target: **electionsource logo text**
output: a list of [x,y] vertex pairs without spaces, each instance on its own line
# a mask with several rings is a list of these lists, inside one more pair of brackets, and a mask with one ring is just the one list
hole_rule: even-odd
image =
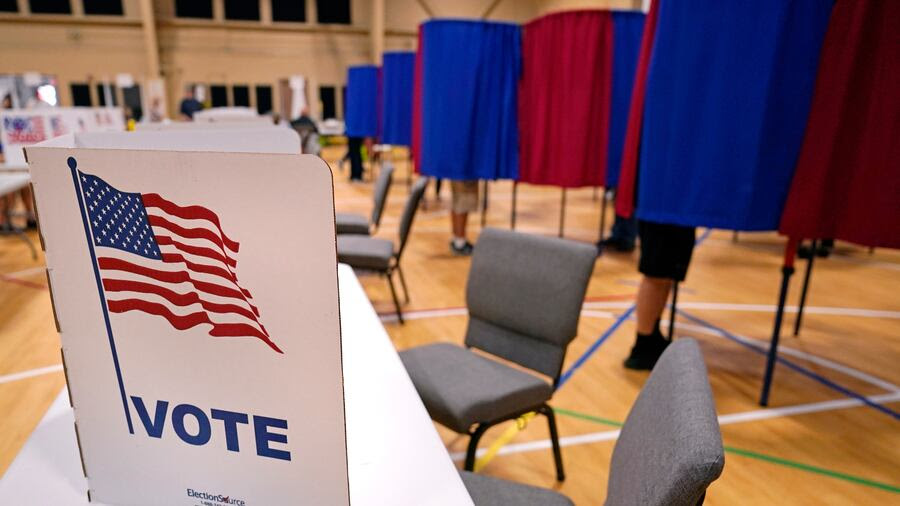
[[189,497],[206,500],[207,501],[213,501],[220,504],[225,504],[239,506],[245,506],[244,500],[239,499],[224,495],[205,492],[201,492],[188,488],[186,493]]

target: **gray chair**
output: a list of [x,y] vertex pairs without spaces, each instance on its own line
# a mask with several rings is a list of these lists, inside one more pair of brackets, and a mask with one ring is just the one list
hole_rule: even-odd
[[405,301],[409,302],[408,291],[400,265],[401,256],[405,248],[414,217],[427,185],[428,178],[419,178],[412,187],[401,217],[399,232],[399,246],[395,249],[394,241],[361,235],[346,234],[337,236],[337,251],[338,261],[349,264],[352,268],[377,272],[387,277],[391,293],[400,323],[403,323],[402,311],[395,289],[392,276],[394,272],[398,273],[404,293]]
[[373,206],[370,219],[362,215],[347,213],[336,213],[336,234],[351,234],[370,235],[376,231],[380,224],[381,219],[389,190],[391,185],[394,168],[391,163],[387,162],[382,167],[374,186],[373,197]]
[[548,418],[558,481],[565,478],[553,411],[548,405],[558,382],[567,346],[575,336],[583,299],[597,253],[592,246],[575,242],[488,228],[482,232],[474,251],[466,293],[469,320],[465,338],[465,347],[478,349],[544,375],[552,381],[448,343],[434,344],[406,350],[400,356],[432,419],[458,433],[470,435],[465,464],[465,470],[473,470],[478,441],[488,428],[534,410]]
[[[714,404],[703,359],[696,341],[683,337],[670,345],[658,361],[628,415],[614,449],[610,469],[606,505],[691,506],[702,504],[708,487],[721,475],[724,467],[724,451]],[[539,505],[554,504],[572,504],[563,496],[547,489],[541,496],[532,487],[499,479],[463,473],[463,480],[477,506],[499,504]]]

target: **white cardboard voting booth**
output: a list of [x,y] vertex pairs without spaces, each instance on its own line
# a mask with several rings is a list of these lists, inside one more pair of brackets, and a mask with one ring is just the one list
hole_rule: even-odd
[[0,111],[0,142],[3,146],[6,164],[23,164],[25,160],[22,148],[60,136],[68,134],[98,131],[125,131],[124,117],[121,109],[114,107],[54,107],[29,110],[17,109]]
[[39,213],[50,282],[83,466],[92,499],[109,504],[257,505],[270,504],[349,504],[331,172],[321,158],[292,154],[294,145],[264,146],[231,129],[173,144],[174,132],[69,135],[26,149]]

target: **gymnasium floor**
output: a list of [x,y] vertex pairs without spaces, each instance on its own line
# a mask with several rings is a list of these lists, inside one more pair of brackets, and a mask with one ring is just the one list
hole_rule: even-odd
[[[681,291],[676,335],[698,338],[706,360],[726,448],[726,471],[707,493],[707,504],[898,504],[900,496],[900,253],[882,249],[874,252],[840,242],[831,258],[817,262],[800,337],[789,336],[794,316],[787,314],[781,355],[799,368],[795,371],[783,364],[777,368],[770,409],[756,405],[764,362],[763,350],[770,334],[779,281],[783,238],[771,233],[744,233],[733,243],[731,232],[699,230],[693,263]],[[637,254],[609,254],[597,259],[577,337],[570,345],[564,370],[568,371],[591,347],[595,349],[558,390],[553,400],[560,426],[567,481],[557,487],[545,420],[537,418],[486,466],[484,473],[560,490],[579,504],[600,504],[605,496],[608,467],[617,429],[648,374],[626,370],[620,365],[632,343],[635,328],[629,318],[613,326],[633,302],[639,278],[636,269]],[[42,258],[33,262],[19,238],[0,237],[0,475],[4,472],[64,383]],[[449,184],[438,203],[430,186],[425,209],[419,211],[402,263],[412,299],[406,310],[407,324],[397,324],[386,282],[377,276],[360,277],[398,350],[435,341],[461,342],[465,326],[464,289],[469,261],[449,254]],[[517,230],[555,236],[559,225],[559,189],[519,186]],[[591,189],[569,191],[564,235],[572,240],[596,241],[600,206]],[[339,211],[370,212],[372,184],[347,184],[347,173],[335,170],[336,206]],[[405,197],[407,165],[399,161],[379,237],[394,238]],[[509,228],[510,182],[491,183],[487,225]],[[457,461],[467,442],[449,431],[438,429]],[[799,262],[788,303],[797,303],[804,264]],[[506,424],[490,430],[481,441],[485,447],[508,428]],[[481,216],[470,216],[470,236],[477,237]],[[344,153],[333,147],[323,154],[331,164]]]

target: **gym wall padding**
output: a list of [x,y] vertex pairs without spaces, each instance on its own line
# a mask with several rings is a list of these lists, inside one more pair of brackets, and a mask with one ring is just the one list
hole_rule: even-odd
[[380,69],[375,65],[350,66],[348,72],[345,111],[345,131],[347,136],[354,137],[378,137],[380,132],[379,103],[380,99],[379,84]]
[[[627,148],[640,148],[637,168],[637,216],[648,221],[739,230],[774,230],[778,225],[806,127],[821,47],[832,6],[831,0],[760,0],[753,2],[710,0],[659,0],[652,5],[657,15],[652,51],[642,51],[642,64],[648,65],[642,122],[638,142],[627,142],[622,178],[629,176]],[[638,111],[632,108],[628,125],[638,120]],[[634,180],[619,189],[634,189]]]
[[382,132],[381,141],[386,144],[410,146],[411,141],[413,81],[415,60],[415,52],[387,52],[383,54],[382,83],[383,96],[382,101]]
[[864,245],[900,248],[900,39],[900,2],[873,0],[837,0],[822,50],[822,65],[819,70],[806,136],[780,225],[780,232],[801,239],[837,238]]
[[612,89],[610,109],[608,152],[606,176],[606,187],[615,188],[618,182],[632,91],[646,15],[639,12],[613,11],[613,56]]
[[520,182],[566,187],[603,186],[606,180],[613,65],[613,23],[611,11],[602,10],[583,10],[549,14],[528,23],[524,26],[523,49],[524,68],[519,88]]
[[413,124],[419,122],[420,134],[415,136],[418,168],[423,175],[459,180],[486,179],[516,179],[519,171],[518,144],[517,86],[521,70],[521,27],[508,23],[462,20],[431,20],[421,25],[419,53],[421,71],[419,104],[413,106],[420,116]]

